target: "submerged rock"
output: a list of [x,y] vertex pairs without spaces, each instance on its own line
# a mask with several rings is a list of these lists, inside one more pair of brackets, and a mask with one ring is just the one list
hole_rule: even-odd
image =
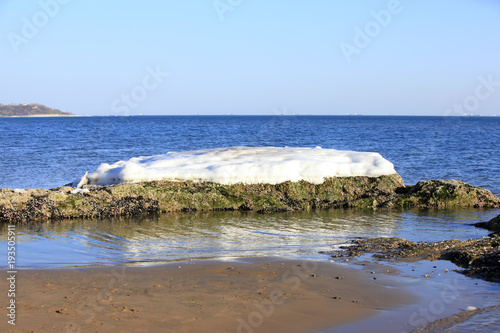
[[333,257],[340,257],[345,256],[352,257],[356,257],[360,256],[364,253],[374,253],[373,258],[380,260],[414,261],[423,260],[448,260],[465,269],[460,272],[470,276],[476,276],[493,281],[500,282],[500,237],[494,236],[464,241],[454,240],[448,240],[437,242],[413,242],[400,238],[395,237],[389,238],[377,238],[358,240],[353,240],[352,245],[340,247],[342,250],[333,253]]
[[395,174],[381,177],[348,177],[326,178],[322,184],[314,184],[304,181],[292,182],[288,181],[280,184],[234,184],[226,185],[208,182],[179,181],[158,181],[122,184],[102,187],[83,185],[81,190],[66,186],[49,190],[39,189],[30,189],[23,193],[7,189],[0,189],[0,222],[11,222],[80,218],[102,218],[118,216],[134,216],[167,212],[181,212],[235,210],[254,211],[262,213],[318,209],[394,207],[398,208],[431,207],[441,208],[450,207],[500,207],[500,200],[489,191],[458,181],[442,181],[438,180],[421,182],[414,186],[405,186],[400,176]]
[[494,218],[487,222],[480,222],[475,224],[476,227],[484,228],[488,230],[492,231],[497,234],[499,234],[500,232],[500,215],[498,215],[498,216]]

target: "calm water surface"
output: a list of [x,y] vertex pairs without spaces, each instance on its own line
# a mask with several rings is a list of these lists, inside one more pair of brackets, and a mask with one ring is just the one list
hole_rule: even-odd
[[[19,224],[16,228],[19,242],[18,265],[27,268],[60,267],[88,265],[141,264],[193,258],[209,258],[255,256],[282,256],[316,258],[327,258],[317,252],[331,250],[333,246],[343,244],[356,237],[401,237],[416,241],[422,240],[435,241],[446,239],[465,239],[487,236],[487,231],[473,227],[469,224],[494,217],[500,210],[478,211],[408,211],[404,212],[388,211],[377,211],[335,210],[297,213],[258,214],[254,213],[228,212],[164,215],[144,218],[85,221],[76,220],[35,224]],[[3,226],[1,252],[6,251],[6,226]]]

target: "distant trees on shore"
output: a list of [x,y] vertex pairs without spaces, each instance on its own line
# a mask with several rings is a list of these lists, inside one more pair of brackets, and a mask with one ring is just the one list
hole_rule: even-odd
[[0,103],[0,117],[19,116],[26,116],[49,115],[65,115],[70,116],[74,114],[67,112],[63,112],[57,109],[53,109],[43,105],[39,104],[19,104],[15,105],[13,104],[5,105]]

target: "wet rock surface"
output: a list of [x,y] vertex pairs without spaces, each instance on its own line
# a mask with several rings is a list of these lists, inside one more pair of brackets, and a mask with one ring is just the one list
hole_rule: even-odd
[[493,231],[493,235],[495,235],[499,236],[500,234],[500,215],[498,215],[498,216],[494,218],[487,222],[479,222],[474,225],[477,227],[483,228],[488,230]]
[[377,260],[417,261],[420,260],[449,260],[458,266],[464,268],[460,272],[466,275],[478,277],[492,281],[500,282],[500,237],[495,236],[464,241],[454,240],[448,240],[437,242],[414,242],[404,239],[395,237],[391,238],[377,238],[357,240],[352,240],[352,245],[346,246],[342,246],[340,250],[333,253],[333,257],[357,257],[367,253],[373,253],[373,258]]
[[477,208],[500,207],[500,199],[487,190],[469,185],[461,181],[449,180],[436,180],[420,182],[413,186],[405,186],[400,176],[395,174],[390,176],[329,178],[320,184],[314,184],[303,181],[274,184],[241,184],[225,185],[213,183],[160,181],[124,184],[102,187],[87,185],[76,187],[65,186],[49,190],[41,189],[16,190],[0,189],[0,222],[14,222],[80,218],[94,219],[121,216],[135,216],[168,212],[184,212],[234,210],[255,211],[261,213],[267,213],[289,211],[305,211],[315,209],[359,208],[369,209],[380,208]]
[[489,191],[482,188],[473,186],[461,181],[455,180],[428,180],[418,182],[416,185],[403,187],[396,190],[398,196],[391,201],[387,206],[401,207],[406,208],[425,208],[436,207],[434,208],[469,207],[479,208],[488,207],[499,207],[499,198]]

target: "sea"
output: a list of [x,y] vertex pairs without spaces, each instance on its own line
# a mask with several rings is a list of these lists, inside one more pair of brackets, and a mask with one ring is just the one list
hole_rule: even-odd
[[[379,153],[393,164],[406,184],[414,184],[421,180],[438,179],[455,179],[488,189],[500,197],[500,117],[423,117],[401,116],[227,116],[172,116],[0,118],[0,188],[22,189],[29,188],[55,188],[72,182],[103,164],[138,157],[201,149],[239,146],[314,147]],[[488,231],[471,226],[475,222],[488,220],[500,214],[500,209],[465,209],[461,210],[344,210],[265,214],[246,212],[224,212],[194,213],[89,221],[78,220],[23,224],[16,225],[18,244],[17,266],[22,269],[83,267],[90,266],[144,265],[210,258],[229,260],[251,256],[277,256],[309,259],[328,260],[328,252],[358,237],[402,237],[414,241],[437,241],[447,239],[467,239],[487,236]],[[500,287],[481,281],[477,292],[463,299],[479,302],[476,307],[499,304]],[[7,258],[7,229],[5,225],[0,228],[0,257]],[[498,324],[499,312],[495,311],[481,322],[489,322],[487,329]],[[472,326],[462,323],[457,332],[465,332],[478,327],[471,321]]]
[[237,146],[315,147],[343,150],[377,152],[394,164],[397,172],[402,176],[406,184],[413,184],[421,180],[434,179],[458,179],[500,194],[500,117],[424,117],[364,116],[153,116],[105,117],[0,118],[0,188],[48,188],[57,187],[81,177],[87,171],[92,172],[102,163],[111,163],[133,157],[154,155],[180,151]]

